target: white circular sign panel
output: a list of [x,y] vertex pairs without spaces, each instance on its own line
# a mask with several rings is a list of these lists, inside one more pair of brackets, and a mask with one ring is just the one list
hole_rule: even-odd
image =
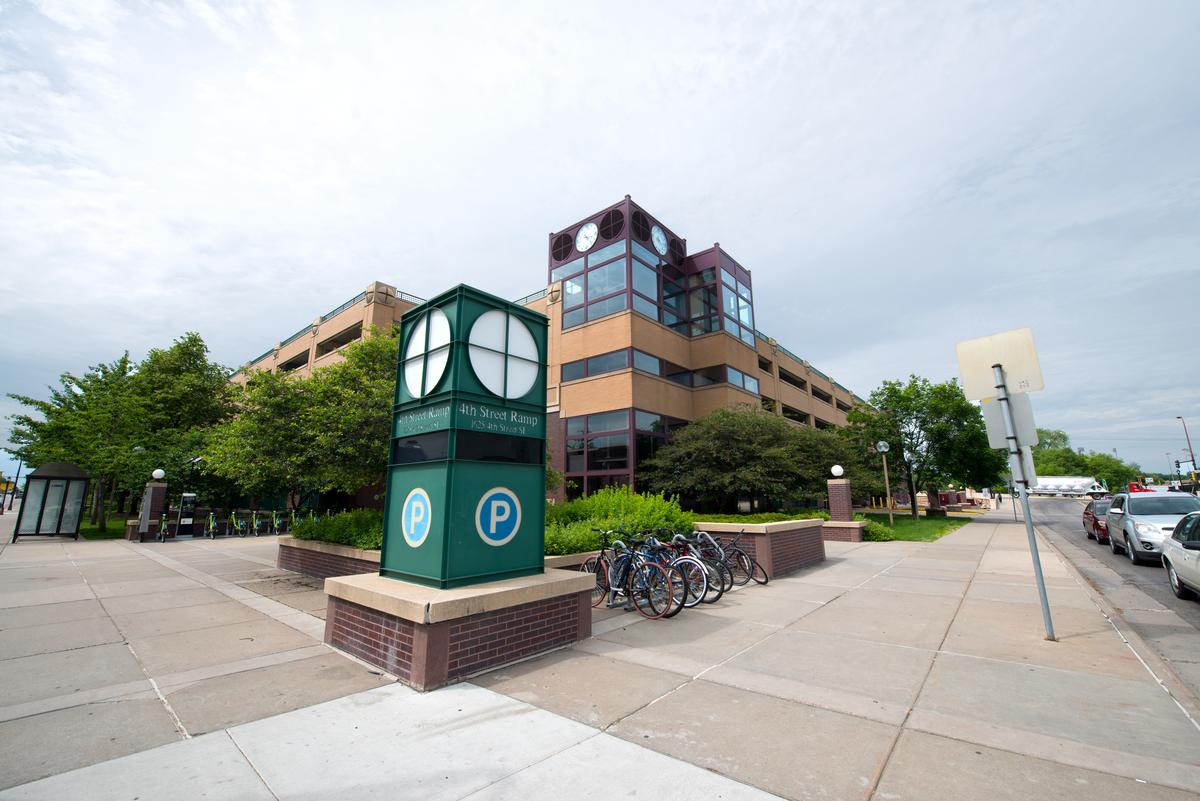
[[522,516],[521,506],[517,494],[507,487],[496,486],[483,493],[477,506],[475,514],[475,527],[481,539],[489,545],[498,547],[505,545],[515,537],[520,528]]
[[501,310],[492,310],[481,315],[473,325],[468,337],[470,363],[476,376],[486,389],[496,396],[508,399],[520,398],[527,394],[537,381],[540,367],[536,342],[533,335],[524,323],[516,317]]
[[433,309],[419,320],[414,326],[405,352],[403,370],[405,386],[413,397],[422,397],[433,390],[442,377],[448,364],[451,334],[449,320],[441,309]]
[[402,507],[401,524],[402,533],[406,542],[410,547],[417,548],[425,541],[432,527],[432,507],[428,494],[420,487],[412,489],[406,497]]

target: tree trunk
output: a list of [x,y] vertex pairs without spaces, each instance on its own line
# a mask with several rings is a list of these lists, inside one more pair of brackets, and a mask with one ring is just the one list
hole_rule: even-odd
[[97,529],[101,534],[106,532],[105,500],[106,494],[105,489],[107,480],[103,477],[98,480],[98,510]]
[[89,523],[94,524],[97,522],[101,503],[102,493],[102,482],[98,479],[93,489],[93,500],[91,504],[91,508],[89,514]]
[[919,512],[917,500],[916,484],[910,471],[905,470],[906,479],[910,500],[910,515],[914,520],[919,518]]

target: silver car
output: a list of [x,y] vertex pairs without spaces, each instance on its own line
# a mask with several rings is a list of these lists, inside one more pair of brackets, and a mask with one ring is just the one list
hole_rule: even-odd
[[1166,570],[1168,581],[1174,594],[1181,599],[1195,598],[1200,586],[1200,511],[1188,515],[1181,519],[1170,536],[1163,541],[1162,552],[1162,561]]
[[1115,495],[1106,516],[1110,548],[1114,554],[1124,552],[1135,565],[1144,560],[1160,561],[1163,540],[1170,536],[1180,519],[1191,512],[1200,511],[1200,499],[1183,493],[1156,492],[1132,493],[1123,492]]

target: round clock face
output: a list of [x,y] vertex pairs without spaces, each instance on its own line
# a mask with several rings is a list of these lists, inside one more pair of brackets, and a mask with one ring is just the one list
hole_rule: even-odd
[[668,251],[668,241],[665,232],[657,225],[653,225],[651,232],[651,237],[654,248],[658,252],[660,256],[665,256]]
[[584,252],[590,249],[596,241],[598,234],[598,226],[594,223],[588,223],[581,227],[576,236],[575,242],[576,248],[579,252]]

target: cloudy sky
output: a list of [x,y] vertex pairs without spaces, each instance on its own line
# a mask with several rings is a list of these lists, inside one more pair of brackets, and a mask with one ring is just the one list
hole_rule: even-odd
[[0,2],[0,391],[38,394],[62,372],[164,344],[187,329],[201,332],[219,361],[235,367],[379,279],[426,298],[460,281],[515,299],[544,284],[546,234],[629,194],[700,249],[717,240],[754,273],[759,327],[864,397],[882,380],[918,373],[940,380],[956,376],[955,341],[1026,325],[1035,331],[1047,389],[1032,398],[1039,425],[1068,430],[1075,444],[1163,470],[1186,449],[1176,415],[1188,416],[1200,447],[1200,3],[965,3],[443,3],[139,2]]

